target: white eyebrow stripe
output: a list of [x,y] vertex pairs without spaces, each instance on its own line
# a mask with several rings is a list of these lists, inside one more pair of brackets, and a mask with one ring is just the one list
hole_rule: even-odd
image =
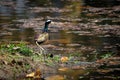
[[52,20],[48,20],[45,22],[50,22]]

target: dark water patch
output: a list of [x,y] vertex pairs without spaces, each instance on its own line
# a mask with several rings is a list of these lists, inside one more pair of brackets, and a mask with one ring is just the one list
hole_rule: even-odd
[[99,53],[100,51],[101,55],[107,54],[111,54],[110,55],[106,55],[106,56],[117,55],[119,54],[119,48],[118,44],[120,44],[119,42],[120,38],[118,37],[103,37],[105,38],[101,38],[101,42],[102,42],[97,49]]
[[120,25],[120,22],[114,22],[111,20],[102,20],[101,22],[97,22],[96,24],[101,25]]
[[[61,32],[61,34],[55,34],[57,33],[50,35],[53,36],[52,35],[56,36],[56,37],[58,40],[54,40],[56,38],[53,38],[55,37],[51,38],[51,42],[53,40],[53,43],[51,43],[57,46],[64,47],[63,49],[60,49],[60,48],[58,49],[62,52],[60,53],[67,53],[65,52],[64,52],[64,48],[75,48],[79,51],[79,50],[84,52],[85,53],[89,53],[95,50],[96,48],[97,50],[100,54],[104,54],[105,52],[105,54],[109,52],[112,53],[118,54],[119,50],[119,46],[116,45],[119,44],[119,37],[100,37],[92,35],[88,35],[83,33],[85,35],[79,35],[80,33],[80,31],[68,31],[66,34],[63,30],[63,32]],[[69,35],[69,37],[67,36],[65,35]],[[67,50],[66,50],[66,51],[70,52]],[[78,45],[73,45],[76,44]],[[63,52],[61,51],[63,50]],[[71,33],[72,32],[74,33]],[[59,35],[59,38],[58,36]]]
[[[72,3],[76,1],[70,1],[68,0],[65,1],[59,0],[58,1],[54,0],[50,1],[46,0],[40,0],[42,1],[36,0],[35,1],[29,0],[28,4],[26,4],[33,7],[36,6],[41,6],[39,7],[43,6],[41,7],[54,6],[60,8],[62,8],[66,6],[66,5],[70,5]],[[77,1],[77,2],[81,2],[79,1]]]
[[33,35],[34,37],[34,31],[33,30],[29,28],[30,29],[9,29],[9,33],[8,31],[5,33],[2,32],[0,36],[2,37],[0,38],[4,38],[1,40],[6,42],[6,38],[8,38],[8,41],[24,41],[33,42],[34,44],[34,38],[30,36]]
[[110,7],[115,5],[119,5],[120,0],[119,2],[119,0],[99,0],[101,1],[93,0],[94,1],[88,0],[84,0],[86,5],[88,5],[98,7]]
[[36,1],[29,0],[29,3],[28,1],[27,5],[32,6],[45,6],[43,7],[47,6],[50,6],[51,5],[50,1],[46,0],[34,0]]
[[118,14],[120,11],[119,6],[114,6],[116,7],[107,7],[109,8],[106,7],[102,8],[90,7],[86,7],[82,9],[81,16],[81,17],[85,18],[83,17],[90,18],[94,18],[92,19],[97,18],[117,18],[115,19],[119,18],[119,14]]

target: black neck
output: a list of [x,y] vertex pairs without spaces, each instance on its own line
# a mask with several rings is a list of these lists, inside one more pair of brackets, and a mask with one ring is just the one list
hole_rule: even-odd
[[45,25],[43,31],[44,32],[48,32],[48,25],[50,24],[45,23]]

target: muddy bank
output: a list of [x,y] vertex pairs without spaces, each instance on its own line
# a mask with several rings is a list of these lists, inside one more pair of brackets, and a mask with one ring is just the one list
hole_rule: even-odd
[[[0,79],[5,80],[11,80],[15,79],[15,80],[19,79],[22,80],[27,79],[29,80],[29,78],[26,78],[26,75],[37,70],[38,69],[40,69],[41,74],[41,78],[47,80],[49,80],[53,78],[54,77],[59,76],[59,79],[61,79],[60,75],[61,77],[62,75],[63,80],[66,79],[86,79],[109,79],[114,79],[118,80],[119,78],[118,76],[120,75],[115,72],[120,72],[120,57],[114,57],[112,56],[108,58],[105,58],[105,57],[101,59],[95,58],[97,59],[91,62],[87,61],[85,58],[80,55],[76,54],[68,55],[65,56],[68,57],[68,60],[64,62],[61,61],[61,58],[64,58],[65,55],[54,55],[53,58],[48,57],[45,62],[41,60],[43,56],[40,56],[37,54],[39,50],[35,48],[37,47],[35,46],[28,46],[31,47],[33,49],[34,49],[33,55],[30,57],[25,56],[18,53],[9,53],[3,54],[5,53],[0,54],[0,74]],[[70,75],[74,73],[76,74],[74,75]],[[66,77],[63,76],[65,75]],[[101,76],[102,74],[102,78]],[[59,59],[56,59],[57,58]]]

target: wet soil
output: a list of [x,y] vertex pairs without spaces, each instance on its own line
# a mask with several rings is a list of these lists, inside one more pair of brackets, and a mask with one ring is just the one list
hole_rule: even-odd
[[[49,62],[40,61],[39,59],[34,59],[40,57],[35,53],[39,53],[35,51],[34,54],[35,55],[39,57],[28,57],[18,54],[20,53],[15,53],[9,54],[11,53],[1,54],[0,57],[0,75],[1,73],[0,78],[2,80],[21,80],[27,79],[29,80],[29,78],[26,78],[26,75],[37,70],[38,69],[40,69],[41,75],[41,79],[49,80],[51,79],[55,80],[57,76],[58,78],[58,80],[61,80],[61,77],[63,78],[62,80],[67,80],[71,79],[76,80],[80,79],[81,80],[94,79],[92,80],[99,79],[107,79],[113,80],[111,79],[119,80],[120,76],[118,73],[120,72],[120,57],[118,57],[112,56],[108,58],[96,59],[95,61],[89,62],[85,59],[85,57],[78,58],[74,55],[67,58],[73,57],[72,58],[68,60],[70,61],[62,62],[59,60],[56,62],[54,59],[50,58],[48,60]],[[71,72],[75,74],[74,75],[72,74],[71,73]],[[52,64],[49,63],[53,62],[52,63]],[[67,75],[66,76],[66,77],[63,76]],[[54,57],[56,56],[55,54]],[[58,56],[61,57],[63,56]],[[34,48],[36,48],[35,46]]]

